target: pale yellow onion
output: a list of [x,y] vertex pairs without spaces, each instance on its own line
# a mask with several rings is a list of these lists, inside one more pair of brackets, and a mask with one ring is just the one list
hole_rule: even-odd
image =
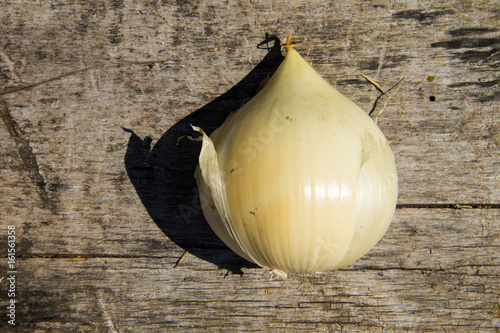
[[393,218],[398,192],[396,165],[387,140],[372,119],[355,104],[332,87],[291,47],[287,47],[286,57],[270,80],[258,94],[233,114],[209,138],[199,127],[192,127],[204,135],[196,175],[203,212],[212,229],[234,252],[246,259],[286,277],[285,272],[321,272],[345,267],[366,253],[381,239]]

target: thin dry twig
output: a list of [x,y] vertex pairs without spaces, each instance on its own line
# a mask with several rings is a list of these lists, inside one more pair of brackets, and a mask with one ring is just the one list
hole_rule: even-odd
[[367,76],[362,74],[361,76],[364,78],[373,85],[383,94],[385,94],[384,90],[383,89],[377,82],[379,82],[384,83],[380,81]]
[[403,78],[391,88],[386,92],[388,92],[394,88],[396,88],[394,92],[390,95],[388,97],[385,102],[383,107],[374,118],[375,123],[377,123],[378,118],[385,109],[389,100],[394,96],[401,87],[402,85],[402,83],[405,79],[405,77]]
[[369,113],[370,116],[375,109],[378,101],[383,95],[387,95],[387,93],[394,89],[395,89],[393,93],[389,95],[384,104],[382,108],[377,114],[374,118],[375,123],[377,123],[378,118],[385,109],[389,100],[394,96],[401,87],[403,82],[406,78],[405,76],[392,86],[392,87],[385,91],[384,90],[378,83],[385,83],[385,82],[378,80],[372,78],[365,75],[360,75],[364,78],[374,86],[381,94],[377,98],[372,109]]
[[186,258],[189,253],[194,247],[191,247],[191,248],[185,251],[182,255],[177,261],[173,268],[175,268]]

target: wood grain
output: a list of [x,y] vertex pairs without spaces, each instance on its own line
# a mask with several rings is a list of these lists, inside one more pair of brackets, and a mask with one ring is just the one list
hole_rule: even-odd
[[[197,247],[175,268],[176,262],[181,253],[176,245],[167,244],[153,252],[149,243],[139,241],[134,244],[124,244],[121,239],[106,238],[107,248],[122,248],[123,254],[110,252],[88,256],[85,244],[80,248],[74,246],[75,253],[42,257],[48,250],[36,253],[24,252],[20,260],[22,288],[19,299],[20,305],[19,317],[24,321],[27,331],[48,328],[57,330],[84,331],[88,330],[129,332],[154,330],[209,331],[237,330],[262,331],[308,330],[313,331],[443,331],[471,331],[493,332],[499,328],[500,321],[493,311],[500,296],[500,261],[497,254],[500,247],[500,229],[497,222],[500,217],[498,209],[399,209],[389,231],[383,239],[369,254],[346,269],[330,273],[305,275],[295,274],[285,281],[269,281],[269,274],[260,269],[241,267],[241,274],[233,273],[210,262],[233,257],[229,249],[222,247]],[[51,243],[46,234],[38,237],[36,243]],[[100,237],[95,242],[104,242]],[[201,259],[200,252],[207,258]]]
[[[13,1],[0,3],[0,232],[0,307],[7,307],[7,225],[16,226],[17,297],[16,327],[9,326],[3,311],[0,329],[27,332],[257,331],[436,332],[499,332],[500,297],[500,189],[499,52],[499,5],[492,1],[348,1],[327,3],[316,1],[77,1]],[[201,214],[193,175],[200,144],[179,137],[192,134],[190,122],[211,131],[257,91],[262,81],[277,68],[282,58],[279,49],[257,48],[267,33],[285,36],[291,29],[304,43],[298,50],[328,82],[374,116],[386,105],[378,121],[395,154],[400,182],[399,208],[387,234],[371,252],[346,269],[326,274],[292,275],[285,281],[269,281],[269,274],[235,255],[212,233]],[[360,75],[376,78],[386,90],[405,77],[402,86],[389,100]]]

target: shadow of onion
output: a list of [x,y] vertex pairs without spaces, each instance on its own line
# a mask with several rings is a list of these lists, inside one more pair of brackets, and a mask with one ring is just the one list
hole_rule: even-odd
[[[202,214],[194,174],[202,143],[188,140],[178,140],[183,136],[195,134],[190,124],[202,127],[208,135],[222,124],[229,113],[235,111],[248,99],[255,95],[262,81],[276,70],[283,58],[279,41],[276,37],[266,35],[266,39],[257,46],[267,49],[268,53],[256,67],[238,83],[225,93],[181,120],[171,127],[151,149],[151,138],[140,139],[131,129],[123,129],[131,134],[125,157],[125,166],[129,177],[136,190],[139,197],[153,220],[167,237],[179,246],[200,258],[232,272],[241,274],[241,268],[257,266],[234,254],[212,231]],[[271,47],[262,47],[267,44]]]

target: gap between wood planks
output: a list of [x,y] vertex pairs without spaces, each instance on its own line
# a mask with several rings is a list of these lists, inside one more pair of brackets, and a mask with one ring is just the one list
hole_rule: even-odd
[[447,203],[439,204],[427,204],[397,204],[396,209],[415,208],[419,208],[442,209],[500,209],[500,204],[485,204],[465,203],[461,203],[445,204]]

